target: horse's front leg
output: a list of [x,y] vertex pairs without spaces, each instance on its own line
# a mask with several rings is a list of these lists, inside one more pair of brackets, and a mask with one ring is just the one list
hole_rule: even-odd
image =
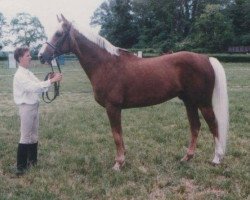
[[118,171],[121,169],[125,162],[125,149],[123,140],[122,136],[121,117],[121,108],[118,108],[112,105],[107,105],[106,107],[107,115],[108,115],[112,131],[113,136],[116,146],[117,153],[115,159],[115,164],[113,167],[114,170]]

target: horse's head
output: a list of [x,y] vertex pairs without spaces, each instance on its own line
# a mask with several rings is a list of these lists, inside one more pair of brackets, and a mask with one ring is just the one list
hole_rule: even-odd
[[38,57],[43,65],[45,62],[49,63],[56,57],[66,53],[69,53],[71,49],[69,48],[71,47],[70,42],[71,42],[70,37],[71,24],[62,14],[60,19],[57,15],[58,23],[59,21],[60,25],[59,27],[53,35],[49,42],[46,42],[43,46],[39,52]]

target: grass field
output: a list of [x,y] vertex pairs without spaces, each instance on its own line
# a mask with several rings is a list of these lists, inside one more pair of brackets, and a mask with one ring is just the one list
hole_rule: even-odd
[[[181,163],[180,159],[185,154],[189,138],[189,127],[183,103],[178,98],[159,105],[144,108],[124,110],[122,114],[124,138],[127,151],[125,168],[120,172],[115,172],[111,169],[114,163],[115,147],[105,109],[101,107],[94,101],[91,86],[85,74],[77,62],[72,62],[63,67],[64,78],[61,84],[61,95],[51,104],[40,103],[40,116],[39,163],[25,175],[18,178],[10,172],[10,167],[14,165],[16,160],[16,150],[19,137],[19,121],[17,113],[17,109],[12,100],[12,76],[16,70],[0,68],[0,199],[36,199],[90,199],[143,200],[148,199],[152,200],[179,199],[197,200],[208,199],[222,199],[233,200],[250,199],[250,107],[249,103],[250,95],[250,63],[224,63],[228,82],[230,110],[230,128],[227,154],[221,166],[214,166],[210,164],[214,151],[213,139],[203,119],[196,154],[193,160],[187,163]],[[30,69],[42,79],[49,68],[42,66]]]

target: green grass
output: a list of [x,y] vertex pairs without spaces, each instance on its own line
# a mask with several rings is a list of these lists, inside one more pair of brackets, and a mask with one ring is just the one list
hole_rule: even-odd
[[[230,200],[250,198],[250,134],[250,108],[249,104],[250,94],[250,63],[224,63],[228,80],[230,111],[230,126],[228,148],[227,154],[222,164],[215,167],[210,165],[214,150],[213,139],[203,119],[196,154],[193,160],[187,163],[180,163],[180,160],[185,153],[189,138],[189,127],[183,103],[177,99],[155,106],[123,110],[122,119],[125,145],[127,150],[125,166],[121,172],[115,172],[111,169],[114,163],[115,147],[105,109],[98,105],[94,100],[91,86],[85,74],[77,62],[72,62],[63,67],[64,78],[61,84],[61,95],[51,104],[40,103],[40,116],[39,163],[24,176],[18,178],[11,174],[10,167],[14,165],[16,160],[16,150],[19,137],[19,121],[16,107],[12,99],[12,75],[15,70],[4,69],[0,68],[0,195],[0,199],[130,199],[195,199],[199,200],[206,199],[221,199]],[[31,68],[42,80],[49,68],[42,66]]]

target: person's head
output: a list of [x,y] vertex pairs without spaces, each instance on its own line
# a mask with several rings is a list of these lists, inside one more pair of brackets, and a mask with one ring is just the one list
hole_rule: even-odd
[[15,59],[21,66],[26,68],[29,67],[31,60],[32,56],[31,58],[30,52],[28,47],[18,47],[14,52],[14,57]]

